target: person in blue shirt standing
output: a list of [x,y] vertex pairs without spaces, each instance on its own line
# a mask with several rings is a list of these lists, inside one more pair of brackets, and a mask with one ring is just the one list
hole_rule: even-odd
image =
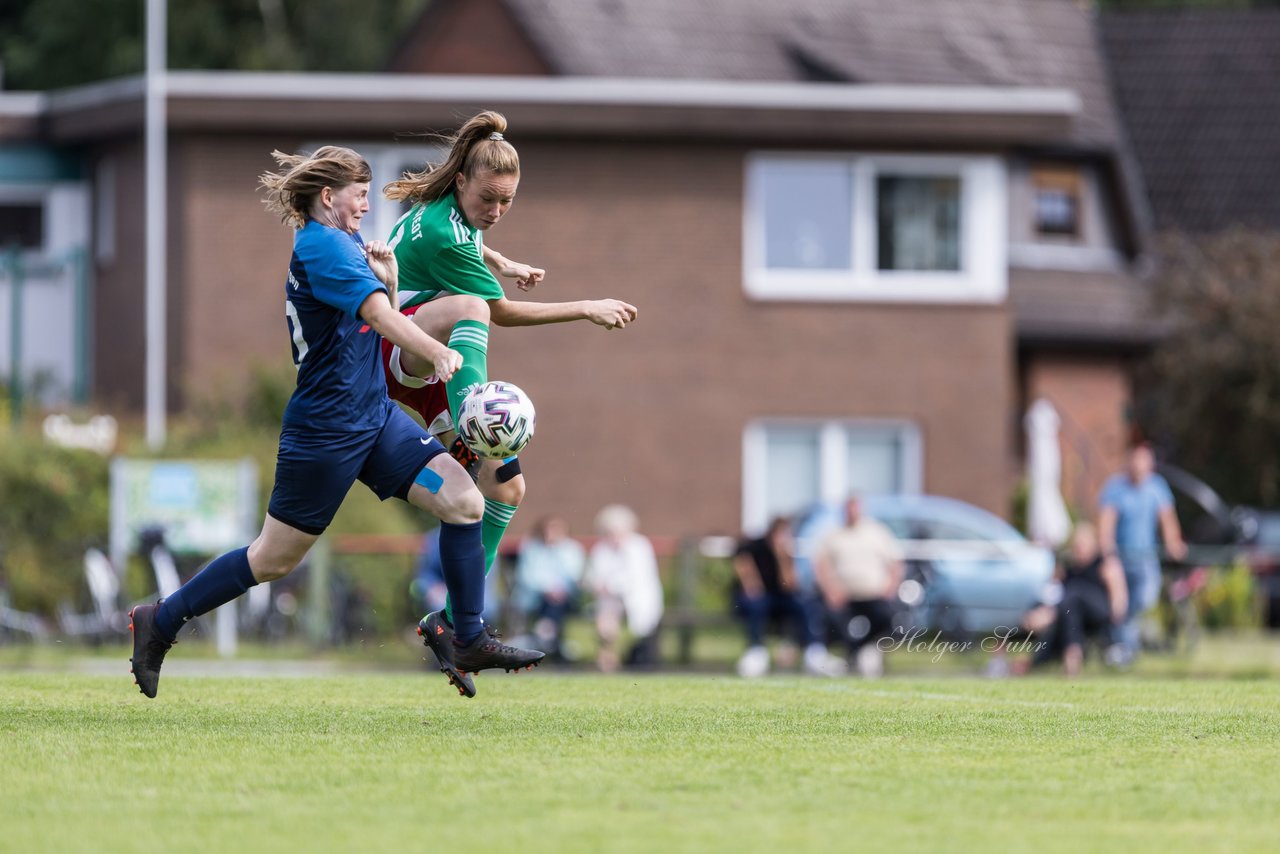
[[294,249],[285,283],[285,311],[298,377],[283,419],[274,485],[261,533],[250,545],[217,557],[175,593],[155,604],[137,606],[130,613],[134,642],[131,667],[142,694],[155,698],[162,661],[184,623],[234,599],[258,583],[283,577],[295,568],[333,518],[352,484],[358,479],[384,500],[397,496],[441,519],[440,552],[447,586],[455,606],[451,631],[453,659],[440,667],[463,696],[475,696],[469,673],[496,666],[509,670],[536,665],[543,653],[503,645],[483,624],[485,563],[481,535],[482,496],[463,467],[433,438],[388,398],[380,357],[382,336],[429,363],[439,381],[446,382],[463,363],[460,355],[424,333],[396,308],[398,269],[394,252],[380,241],[364,245],[358,231],[367,206],[371,169],[361,156],[348,148],[325,146],[306,156],[272,152],[281,170],[261,175],[267,207],[295,229]]
[[1156,603],[1160,592],[1161,572],[1157,538],[1158,527],[1168,556],[1180,561],[1187,553],[1168,484],[1155,470],[1154,454],[1149,444],[1141,443],[1130,449],[1126,471],[1112,476],[1105,484],[1100,494],[1098,528],[1100,546],[1105,559],[1120,561],[1129,593],[1127,616],[1118,633],[1122,660],[1129,661],[1139,652],[1139,618]]

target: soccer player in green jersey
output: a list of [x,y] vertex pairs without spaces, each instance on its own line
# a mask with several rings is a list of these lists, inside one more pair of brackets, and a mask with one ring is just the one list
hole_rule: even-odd
[[[490,323],[500,326],[523,326],[588,320],[607,329],[623,328],[638,316],[635,306],[613,299],[555,302],[509,301],[496,276],[514,279],[520,290],[530,290],[544,278],[542,269],[511,261],[484,245],[483,235],[505,215],[514,201],[520,176],[518,152],[503,136],[508,124],[502,115],[486,110],[469,119],[449,141],[451,148],[443,163],[405,174],[384,187],[384,195],[391,200],[411,202],[412,208],[395,224],[389,239],[399,265],[399,305],[419,328],[463,355],[463,366],[445,383],[434,382],[429,363],[384,341],[384,364],[390,396],[419,412],[431,432],[447,440],[457,422],[459,405],[471,389],[488,381],[487,358]],[[455,435],[449,450],[474,472],[485,503],[482,525],[487,570],[492,567],[502,537],[524,495],[525,485],[518,459],[481,460]],[[420,622],[419,631],[447,674],[451,666],[451,605],[442,612],[432,612]]]

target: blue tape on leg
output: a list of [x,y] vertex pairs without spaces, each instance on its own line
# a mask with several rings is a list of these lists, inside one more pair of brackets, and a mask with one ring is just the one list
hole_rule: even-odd
[[433,494],[438,493],[443,484],[443,477],[428,467],[424,466],[415,479],[414,483],[423,487]]

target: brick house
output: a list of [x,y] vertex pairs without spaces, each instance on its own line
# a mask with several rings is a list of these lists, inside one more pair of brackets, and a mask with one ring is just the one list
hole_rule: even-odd
[[[554,508],[582,533],[603,502],[629,502],[652,534],[731,533],[847,491],[924,491],[957,497],[1006,515],[1020,467],[1020,412],[1033,397],[1048,396],[1065,415],[1068,497],[1087,507],[1097,481],[1118,461],[1124,442],[1129,360],[1150,340],[1135,266],[1148,226],[1138,179],[1115,114],[1092,20],[1073,0],[896,0],[680,3],[670,0],[437,0],[405,38],[385,75],[172,72],[168,77],[170,132],[169,363],[172,404],[180,408],[195,388],[235,388],[249,365],[288,359],[278,287],[289,253],[289,233],[262,213],[253,183],[272,150],[343,141],[368,155],[379,183],[433,154],[429,141],[399,134],[445,128],[481,107],[505,112],[524,165],[519,202],[487,239],[507,255],[548,267],[543,300],[615,295],[641,307],[640,322],[619,333],[582,325],[498,331],[492,342],[491,374],[525,386],[540,407],[539,436],[524,458],[532,489],[517,529]],[[125,79],[49,96],[0,96],[0,150],[29,139],[80,158],[93,266],[89,388],[100,405],[127,412],[142,403],[142,83]],[[400,210],[382,201],[365,220],[365,236],[385,235]]]

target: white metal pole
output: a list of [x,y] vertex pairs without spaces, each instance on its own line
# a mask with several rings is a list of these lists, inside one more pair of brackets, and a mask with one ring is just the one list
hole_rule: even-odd
[[146,440],[152,449],[163,447],[166,435],[166,184],[167,167],[166,54],[167,0],[146,0],[146,63],[145,84],[146,98],[145,141],[146,202],[145,221],[146,234],[145,317],[145,360]]

